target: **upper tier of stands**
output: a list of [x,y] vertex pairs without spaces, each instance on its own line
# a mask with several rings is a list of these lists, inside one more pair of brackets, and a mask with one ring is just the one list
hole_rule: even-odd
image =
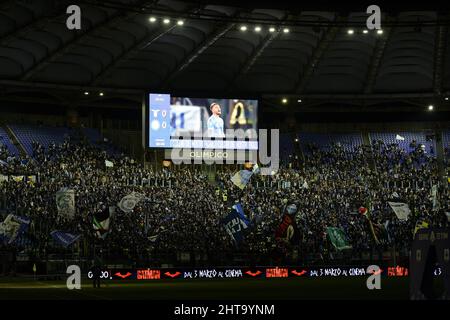
[[5,145],[8,150],[9,153],[14,156],[19,155],[19,152],[15,145],[12,143],[6,131],[1,127],[0,128],[0,145]]
[[[308,154],[309,150],[308,145],[313,145],[321,150],[328,151],[334,145],[340,145],[344,151],[349,152],[364,144],[364,140],[361,133],[322,133],[300,132],[295,135],[299,140],[298,142],[303,153]],[[372,132],[368,134],[368,142],[373,143],[377,141],[382,141],[385,145],[396,144],[407,153],[409,153],[414,150],[414,140],[416,146],[424,145],[426,154],[436,156],[436,143],[435,138],[427,142],[427,133],[423,131],[411,132],[400,131],[398,132]],[[294,139],[292,135],[284,134],[280,134],[280,157],[285,161],[289,161],[289,157],[295,153],[294,148]],[[447,157],[450,147],[450,131],[444,131],[442,137],[444,150],[447,149]]]
[[[417,146],[420,145],[424,145],[427,153],[431,155],[435,155],[436,146],[434,140],[427,141],[425,132],[393,132],[389,133],[385,132],[381,133],[379,132],[374,132],[370,134],[371,141],[379,140],[383,141],[386,145],[391,144],[396,144],[406,152],[412,152],[415,148],[412,144],[414,140]],[[404,138],[404,140],[398,139],[399,138]]]
[[349,152],[353,151],[357,147],[361,146],[363,143],[361,133],[332,133],[334,134],[326,133],[314,133],[304,132],[298,134],[300,145],[303,152],[309,152],[307,147],[310,143],[316,146],[322,150],[329,150],[332,146],[336,144],[341,146],[344,151]]
[[[41,144],[46,150],[52,143],[57,144],[61,144],[70,136],[75,136],[80,133],[80,132],[70,128],[64,127],[56,127],[41,125],[17,124],[10,124],[9,126],[14,133],[20,143],[24,148],[26,152],[29,156],[33,156],[33,141]],[[104,150],[110,155],[118,154],[119,152],[115,146],[110,143],[105,143],[101,134],[97,129],[89,128],[81,128],[81,133],[81,134],[85,136],[90,143],[95,145]],[[7,144],[8,149],[14,150],[14,154],[18,154],[17,150],[13,144],[11,149]],[[6,137],[9,136],[5,133]]]
[[445,131],[447,132],[443,132],[443,143],[444,149],[450,149],[450,131]]
[[[33,152],[32,145],[34,141],[40,143],[46,150],[51,143],[63,143],[65,139],[74,133],[74,130],[69,128],[19,124],[11,124],[9,126],[25,149],[31,157]],[[334,145],[340,145],[344,151],[349,152],[353,151],[357,147],[362,146],[364,142],[362,134],[357,132],[349,133],[321,133],[301,132],[294,135],[299,139],[298,142],[302,151],[307,154],[309,149],[306,147],[311,144],[322,150],[328,151]],[[425,132],[372,132],[368,135],[370,143],[380,140],[387,145],[392,144],[396,144],[406,152],[411,152],[413,149],[412,142],[415,141],[417,146],[424,145],[426,153],[432,156],[435,156],[436,144],[435,140],[427,141]],[[97,129],[89,128],[82,128],[81,133],[93,144],[97,145],[111,155],[117,154],[118,150],[110,143],[105,143],[101,134]],[[293,135],[285,133],[280,133],[280,156],[282,160],[289,161],[289,156],[295,155],[295,144]],[[0,127],[0,143],[6,146],[12,155],[17,155],[20,153],[9,138],[4,129]],[[444,149],[448,149],[450,142],[450,131],[445,131],[442,136]]]
[[70,136],[71,131],[69,128],[63,127],[38,126],[34,125],[14,124],[9,125],[9,126],[16,136],[18,140],[24,148],[28,155],[32,156],[33,152],[32,143],[36,142],[42,145],[46,150],[51,143],[60,144],[64,142],[66,138]]

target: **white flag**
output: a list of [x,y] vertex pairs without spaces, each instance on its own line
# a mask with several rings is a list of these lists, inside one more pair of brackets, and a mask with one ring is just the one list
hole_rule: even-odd
[[391,207],[399,220],[406,221],[411,213],[409,206],[405,203],[399,202],[388,202]]
[[396,140],[400,140],[403,141],[406,139],[398,134],[396,136]]
[[110,160],[105,160],[105,166],[108,167],[113,167],[114,166],[113,162],[109,161]]

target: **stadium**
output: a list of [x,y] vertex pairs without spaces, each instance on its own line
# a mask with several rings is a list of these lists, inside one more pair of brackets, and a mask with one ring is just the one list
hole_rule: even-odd
[[127,299],[195,301],[248,299],[268,301],[326,299],[401,300],[450,300],[449,182],[450,138],[450,6],[431,2],[416,4],[311,2],[135,0],[88,1],[1,1],[0,7],[0,300],[104,300]]

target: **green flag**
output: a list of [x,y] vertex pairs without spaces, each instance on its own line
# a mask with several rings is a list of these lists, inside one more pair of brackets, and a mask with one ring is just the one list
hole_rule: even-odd
[[342,229],[334,227],[328,227],[327,229],[327,233],[332,243],[337,250],[351,249],[352,247],[348,242],[345,235],[344,231]]

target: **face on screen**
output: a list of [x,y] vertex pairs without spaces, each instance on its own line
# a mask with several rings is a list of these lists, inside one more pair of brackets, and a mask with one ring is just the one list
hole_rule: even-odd
[[204,98],[174,97],[168,94],[149,94],[149,146],[165,148],[191,147],[198,147],[207,142],[211,146],[216,147],[212,140],[232,141],[230,149],[257,150],[257,113],[258,101],[242,99],[214,99]]
[[212,107],[212,113],[215,115],[220,116],[221,114],[221,109],[219,105],[218,104],[214,104]]

